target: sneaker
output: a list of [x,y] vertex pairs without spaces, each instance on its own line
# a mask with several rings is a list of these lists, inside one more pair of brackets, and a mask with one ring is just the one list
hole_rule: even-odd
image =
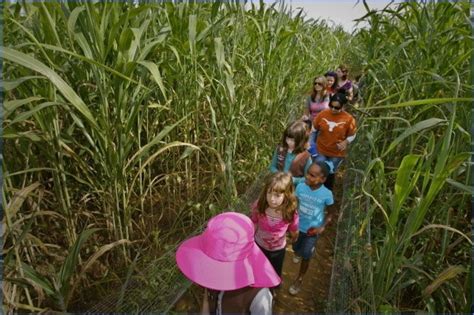
[[290,286],[289,291],[289,292],[291,295],[295,295],[298,294],[301,290],[302,280],[297,280]]
[[296,263],[300,263],[301,259],[301,257],[296,255],[294,255],[293,260],[292,258],[293,263],[298,264]]

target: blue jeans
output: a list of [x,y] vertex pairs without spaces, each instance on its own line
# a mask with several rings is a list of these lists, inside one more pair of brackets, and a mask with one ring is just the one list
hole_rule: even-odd
[[318,132],[316,131],[312,131],[309,137],[309,146],[310,144],[308,151],[311,155],[312,158],[314,159],[318,154],[316,143],[317,136]]
[[292,246],[293,249],[296,254],[296,255],[300,256],[305,260],[310,260],[310,259],[312,255],[312,250],[318,238],[318,235],[310,236],[303,232],[299,231],[298,239],[297,240]]
[[314,159],[313,157],[313,162],[324,162],[326,161],[331,163],[332,164],[332,168],[330,171],[331,174],[334,174],[344,159],[343,157],[331,157],[325,156],[321,154],[318,154]]

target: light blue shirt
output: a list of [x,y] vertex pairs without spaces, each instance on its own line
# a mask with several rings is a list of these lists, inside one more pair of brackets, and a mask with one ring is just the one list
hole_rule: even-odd
[[325,207],[334,204],[333,196],[332,192],[323,185],[319,188],[313,191],[304,181],[296,187],[295,195],[298,200],[299,229],[299,231],[306,233],[309,228],[314,227],[319,227],[324,223],[325,215]]
[[[284,163],[283,172],[289,172],[292,163],[296,156],[296,154],[288,152],[286,155]],[[270,166],[270,170],[273,174],[274,173],[278,172],[278,157],[277,150],[275,150],[272,158],[272,162]],[[300,182],[304,182],[305,179],[303,175],[303,177],[292,177],[293,181],[293,183],[296,187]],[[309,157],[305,165],[304,170],[304,174],[306,174],[312,162],[311,158]]]

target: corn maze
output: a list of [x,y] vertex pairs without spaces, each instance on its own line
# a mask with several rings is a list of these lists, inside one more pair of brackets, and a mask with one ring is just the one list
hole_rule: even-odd
[[314,77],[345,63],[359,79],[362,101],[348,109],[357,119],[357,137],[344,164],[344,176],[338,187],[342,191],[325,312],[391,312],[470,313],[472,297],[472,179],[472,104],[473,8],[469,1],[402,2],[376,11],[363,1],[367,13],[358,20],[367,24],[350,34],[322,20],[306,19],[282,0],[276,4],[203,1],[79,1],[2,2],[2,74],[3,250],[3,312],[174,312],[175,304],[191,285],[175,267],[174,252],[178,243],[201,230],[209,218],[230,208],[247,214],[249,201],[257,196],[274,149],[287,122],[300,117]]

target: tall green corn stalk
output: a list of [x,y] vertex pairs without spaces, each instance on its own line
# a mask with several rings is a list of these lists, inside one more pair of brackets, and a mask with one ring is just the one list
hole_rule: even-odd
[[352,58],[354,64],[363,69],[363,95],[365,102],[363,111],[371,115],[364,118],[358,134],[358,145],[368,147],[368,162],[359,162],[357,168],[366,175],[358,193],[366,198],[371,206],[367,209],[359,209],[359,239],[354,240],[354,261],[365,262],[357,267],[357,277],[361,282],[354,303],[363,311],[379,311],[422,310],[432,312],[462,312],[469,309],[468,289],[470,270],[469,248],[473,244],[468,236],[470,196],[473,192],[470,175],[470,135],[467,131],[470,125],[472,96],[471,57],[473,51],[468,2],[444,3],[429,2],[425,3],[407,2],[379,11],[371,10],[364,1],[368,13],[359,20],[368,22],[370,26],[357,32],[352,40],[354,47]]
[[[349,35],[330,28],[322,21],[305,21],[298,15],[292,18],[286,4],[268,6],[251,4],[248,8],[237,2],[177,3],[154,1],[95,1],[19,2],[4,5],[5,46],[0,49],[4,60],[4,132],[5,148],[3,197],[7,205],[6,272],[9,276],[5,293],[8,309],[43,310],[45,305],[64,310],[84,293],[75,287],[93,285],[96,281],[81,273],[101,245],[121,249],[101,261],[115,277],[138,251],[162,246],[168,234],[176,241],[177,235],[204,222],[215,210],[215,203],[224,206],[264,168],[268,167],[270,156],[291,111],[302,112],[304,94],[309,91],[312,78],[341,62]],[[61,270],[65,256],[75,263],[55,288],[53,270]],[[87,243],[80,235],[99,227]],[[25,198],[20,205],[15,199],[19,194]],[[127,241],[138,241],[140,246],[127,245]],[[72,290],[69,281],[77,281]]]

